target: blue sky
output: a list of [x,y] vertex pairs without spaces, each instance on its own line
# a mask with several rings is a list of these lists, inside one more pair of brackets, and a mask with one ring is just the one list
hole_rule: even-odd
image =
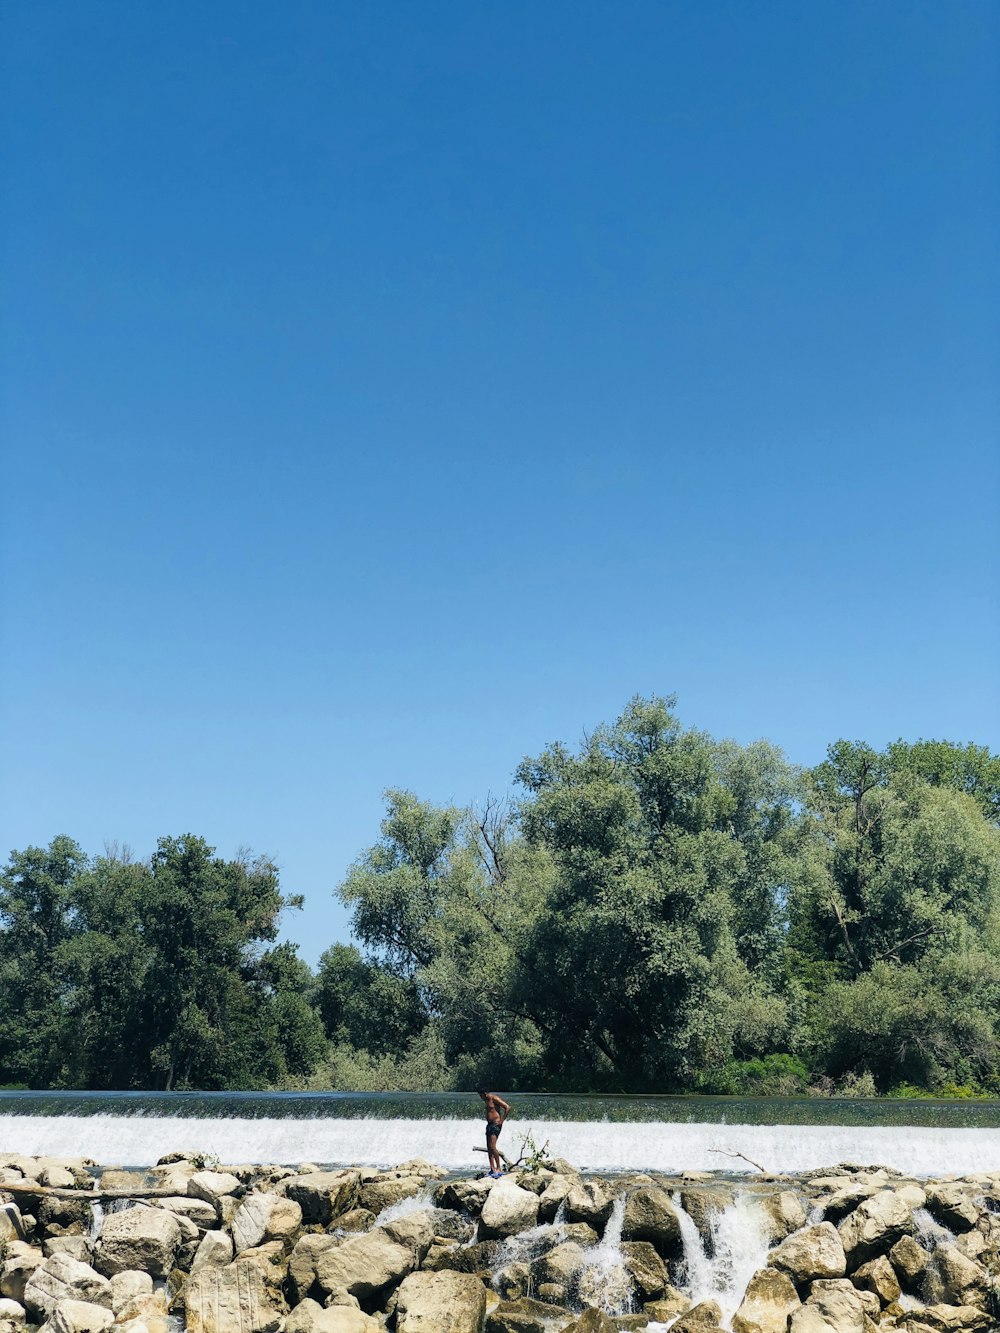
[[1000,10],[994,3],[715,3],[141,4],[36,0],[3,11],[2,700],[0,849],[72,834],[93,852],[115,838],[146,854],[160,834],[198,831],[228,854],[242,844],[274,854],[307,908],[286,926],[310,962],[348,926],[331,894],[353,857],[374,838],[387,785],[458,803],[505,789],[519,757],[613,716],[632,693],[678,692],[684,720],[744,742],[766,734],[800,762],[818,761],[831,739],[939,736],[1000,746],[1000,454],[997,437]]

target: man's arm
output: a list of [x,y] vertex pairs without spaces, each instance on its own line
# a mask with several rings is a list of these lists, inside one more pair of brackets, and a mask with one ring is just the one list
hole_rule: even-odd
[[501,1124],[506,1119],[511,1109],[510,1105],[498,1097],[496,1097],[495,1101],[499,1108],[501,1108]]

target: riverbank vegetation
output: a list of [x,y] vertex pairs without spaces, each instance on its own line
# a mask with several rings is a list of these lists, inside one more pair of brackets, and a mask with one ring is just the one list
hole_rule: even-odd
[[277,935],[280,914],[298,900],[281,895],[275,866],[248,856],[224,862],[199,838],[164,839],[146,863],[113,852],[90,859],[68,838],[13,854],[0,882],[0,1079],[42,1087],[241,1087],[468,1088],[484,1078],[498,1087],[561,1090],[685,1091],[747,1095],[1000,1094],[1000,758],[975,745],[903,740],[883,750],[839,740],[815,769],[796,769],[768,741],[742,746],[681,725],[673,699],[636,699],[613,724],[599,727],[575,747],[559,743],[519,765],[516,799],[462,810],[435,806],[406,791],[389,791],[379,838],[355,862],[338,892],[351,911],[356,945],[332,944],[314,974]]

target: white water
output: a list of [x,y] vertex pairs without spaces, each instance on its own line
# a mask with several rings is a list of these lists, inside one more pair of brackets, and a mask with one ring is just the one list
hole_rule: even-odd
[[[0,1116],[0,1150],[36,1155],[88,1155],[102,1164],[149,1165],[169,1151],[189,1149],[216,1154],[223,1162],[348,1163],[387,1167],[417,1155],[451,1170],[481,1169],[484,1156],[472,1150],[481,1143],[482,1122],[462,1119],[200,1118],[104,1115],[86,1116]],[[709,1123],[526,1121],[510,1122],[507,1151],[518,1147],[521,1134],[531,1133],[538,1142],[548,1141],[551,1152],[588,1171],[651,1170],[670,1173],[688,1170],[732,1170],[735,1162],[718,1151],[742,1153],[772,1171],[803,1172],[845,1161],[884,1164],[918,1176],[1000,1171],[1000,1135],[993,1129],[908,1127],[904,1132],[892,1127],[719,1125]]]
[[714,1299],[721,1308],[726,1327],[741,1303],[750,1279],[757,1270],[766,1266],[769,1246],[769,1230],[765,1213],[759,1202],[750,1195],[739,1195],[732,1204],[710,1219],[713,1253],[710,1258],[697,1227],[677,1201],[683,1247],[685,1273],[681,1286],[694,1304]]
[[634,1293],[633,1285],[624,1267],[621,1244],[626,1198],[623,1194],[617,1198],[600,1242],[586,1253],[577,1280],[579,1294],[588,1304],[596,1306],[609,1314],[622,1313],[630,1310]]

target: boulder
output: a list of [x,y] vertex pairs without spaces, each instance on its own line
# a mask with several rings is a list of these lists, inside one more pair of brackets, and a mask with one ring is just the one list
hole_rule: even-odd
[[790,1191],[784,1191],[762,1197],[759,1202],[768,1223],[771,1243],[777,1243],[806,1225],[806,1215],[799,1197]]
[[915,1230],[912,1207],[894,1190],[882,1190],[863,1202],[840,1224],[840,1236],[849,1265],[852,1269],[881,1253],[887,1253],[898,1240]]
[[396,1333],[482,1333],[485,1319],[486,1295],[482,1282],[475,1276],[449,1271],[434,1273],[415,1272],[405,1278],[399,1289],[396,1305]]
[[495,1182],[488,1178],[483,1178],[448,1181],[439,1186],[434,1192],[434,1203],[438,1206],[476,1215],[480,1213],[488,1195]]
[[136,1270],[126,1270],[114,1275],[110,1280],[111,1308],[116,1317],[137,1298],[151,1295],[153,1291],[153,1282],[151,1276],[147,1273]]
[[300,1205],[304,1222],[328,1225],[334,1217],[356,1206],[359,1172],[355,1170],[340,1171],[316,1172],[289,1178],[281,1182],[277,1190]]
[[887,1257],[881,1255],[858,1268],[850,1277],[856,1288],[873,1292],[878,1298],[882,1307],[899,1300],[901,1289],[893,1265]]
[[324,1308],[315,1301],[308,1299],[299,1304],[286,1318],[283,1333],[382,1333],[383,1325],[375,1318],[364,1313],[360,1309],[342,1305]]
[[[565,1216],[570,1221],[585,1222],[601,1234],[613,1210],[614,1198],[600,1182],[593,1181],[575,1182],[565,1197]],[[638,1236],[634,1239],[649,1239]]]
[[102,1333],[114,1323],[114,1316],[111,1310],[103,1306],[77,1300],[67,1299],[59,1302],[52,1311],[44,1327],[50,1333]]
[[4,1258],[0,1270],[0,1295],[23,1304],[26,1285],[35,1270],[46,1261],[41,1249],[16,1240],[7,1244],[4,1250]]
[[823,1222],[793,1233],[768,1255],[770,1265],[786,1271],[798,1288],[816,1279],[842,1277],[846,1272],[846,1258],[838,1230],[830,1222]]
[[368,1301],[397,1284],[417,1267],[418,1257],[411,1246],[391,1237],[384,1228],[378,1228],[369,1233],[348,1237],[318,1255],[315,1262],[315,1280],[326,1296],[339,1292],[347,1292],[359,1299]]
[[530,1191],[523,1189],[508,1178],[500,1179],[490,1192],[482,1209],[479,1234],[485,1239],[501,1239],[509,1237],[534,1227],[537,1222],[539,1207],[539,1197]]
[[539,1196],[539,1222],[551,1222],[576,1182],[575,1178],[562,1175],[553,1175],[544,1186]]
[[46,1258],[51,1257],[56,1254],[63,1254],[80,1262],[89,1264],[92,1257],[92,1244],[87,1237],[75,1235],[63,1235],[46,1238],[43,1242],[43,1252]]
[[667,1259],[674,1257],[681,1249],[680,1223],[677,1211],[666,1191],[656,1185],[639,1187],[628,1195],[625,1204],[622,1231],[622,1240],[635,1241],[646,1241],[651,1243],[661,1257]]
[[557,1245],[531,1263],[530,1268],[532,1282],[538,1287],[542,1284],[559,1284],[565,1291],[569,1291],[584,1260],[584,1250],[575,1242],[566,1242]]
[[912,1236],[904,1236],[890,1249],[888,1257],[903,1289],[912,1292],[918,1292],[932,1256]]
[[187,1279],[183,1292],[187,1333],[277,1333],[282,1319],[281,1313],[271,1302],[260,1271],[253,1263],[238,1260],[224,1269],[204,1268]]
[[734,1196],[732,1190],[715,1186],[684,1190],[680,1197],[680,1205],[694,1223],[705,1246],[711,1252],[714,1241],[713,1222],[732,1204]]
[[224,1196],[233,1195],[242,1188],[241,1183],[237,1177],[227,1172],[206,1170],[196,1172],[187,1179],[187,1196],[203,1200],[213,1206],[217,1206],[220,1199]]
[[594,1308],[589,1308],[573,1322],[564,1329],[562,1333],[616,1333],[616,1324],[604,1313]]
[[988,1279],[985,1270],[977,1263],[968,1258],[952,1245],[938,1245],[933,1256],[934,1280],[932,1284],[933,1293],[941,1302],[954,1305],[980,1306],[984,1303]]
[[792,1314],[788,1325],[789,1333],[866,1333],[869,1325],[861,1295],[847,1279],[825,1281],[815,1284],[806,1304]]
[[155,1277],[167,1277],[173,1269],[175,1256],[182,1239],[180,1224],[172,1214],[164,1210],[145,1207],[135,1207],[106,1216],[95,1251],[94,1262],[99,1271],[107,1275],[131,1269],[147,1271]]
[[486,1321],[486,1333],[551,1333],[557,1314],[565,1319],[571,1318],[568,1310],[558,1311],[550,1304],[530,1299],[521,1299],[514,1301],[503,1301],[489,1311]]
[[733,1333],[785,1333],[789,1318],[801,1305],[795,1286],[787,1274],[773,1267],[766,1267],[756,1272],[749,1282],[742,1302],[733,1318],[732,1325]]
[[302,1216],[301,1207],[294,1200],[271,1193],[252,1193],[245,1197],[235,1216],[232,1225],[232,1235],[236,1253],[255,1247],[268,1240],[291,1239],[301,1230]]
[[111,1286],[107,1279],[88,1265],[64,1255],[57,1254],[48,1259],[33,1272],[25,1287],[23,1303],[29,1312],[47,1318],[61,1301],[67,1300],[98,1305],[111,1309]]
[[965,1306],[953,1306],[945,1304],[935,1304],[920,1309],[916,1317],[923,1326],[937,1333],[996,1333],[995,1319],[981,1309]]
[[321,1255],[341,1244],[339,1237],[323,1234],[306,1234],[297,1241],[290,1256],[288,1274],[296,1298],[300,1301],[306,1297],[316,1280],[316,1265]]
[[399,1176],[394,1175],[363,1183],[358,1193],[358,1206],[365,1208],[377,1215],[386,1209],[392,1207],[406,1199],[414,1197],[426,1188],[427,1182],[425,1178],[418,1176]]
[[673,1287],[667,1286],[660,1298],[645,1303],[643,1309],[650,1321],[656,1323],[669,1323],[690,1307],[689,1299]]
[[171,1197],[154,1199],[149,1202],[154,1206],[163,1208],[175,1215],[189,1220],[202,1232],[215,1227],[217,1223],[217,1212],[215,1206],[200,1198],[179,1195]]
[[722,1322],[722,1308],[713,1300],[706,1300],[692,1307],[671,1326],[672,1333],[716,1333]]
[[205,1233],[194,1256],[190,1271],[194,1273],[203,1268],[222,1268],[232,1262],[234,1257],[234,1248],[232,1238],[223,1230],[210,1230]]
[[26,1312],[24,1308],[20,1303],[8,1298],[0,1298],[0,1323],[8,1325],[20,1325],[25,1322]]
[[624,1268],[637,1292],[640,1300],[644,1302],[658,1299],[664,1294],[669,1282],[668,1270],[653,1245],[647,1241],[622,1242],[621,1249]]
[[978,1191],[972,1186],[963,1182],[935,1182],[928,1185],[925,1191],[927,1209],[938,1222],[958,1233],[969,1230],[976,1225],[981,1210],[974,1201]]
[[438,1250],[432,1263],[430,1251],[423,1263],[423,1268],[432,1271],[448,1270],[479,1274],[485,1277],[496,1262],[500,1242],[488,1241],[466,1246],[450,1246],[443,1250]]
[[16,1203],[6,1202],[0,1208],[0,1248],[12,1241],[24,1240],[25,1235],[24,1226],[19,1208]]

